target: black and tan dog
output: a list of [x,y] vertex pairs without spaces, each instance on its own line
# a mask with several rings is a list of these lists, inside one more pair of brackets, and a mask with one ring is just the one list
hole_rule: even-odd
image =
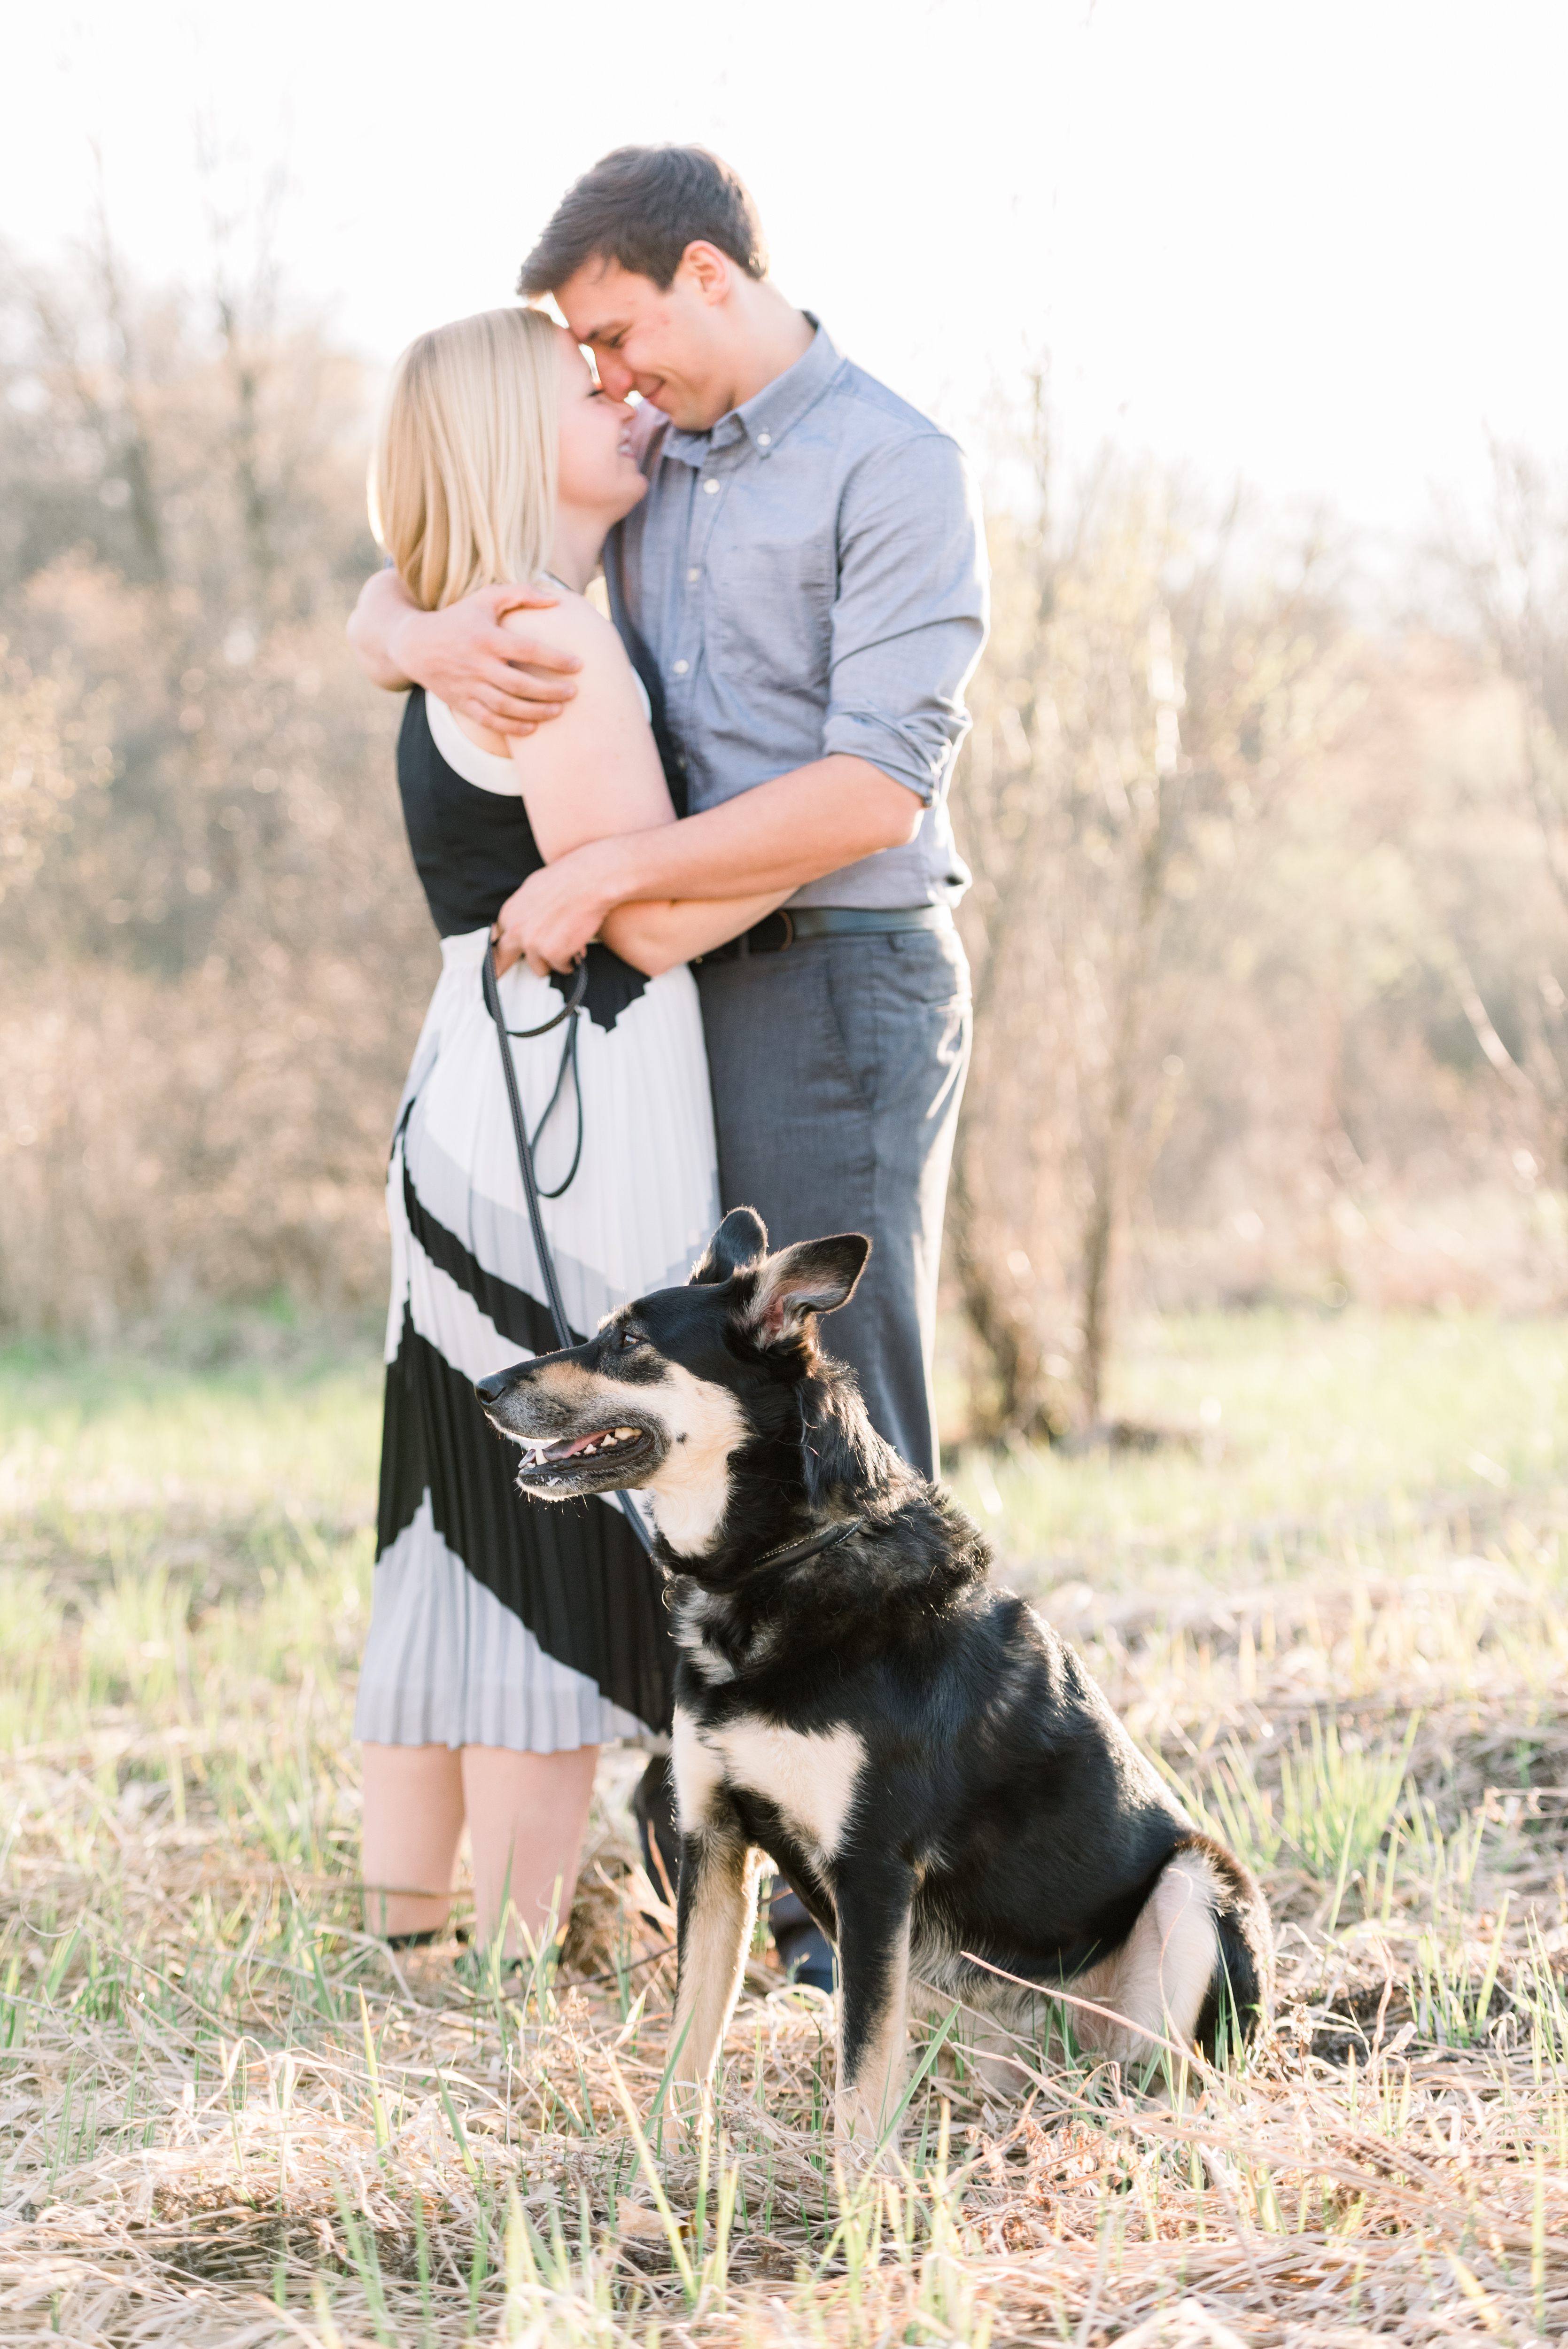
[[1029,2027],[1041,1995],[1070,1989],[1077,2041],[1136,2066],[1163,2040],[1211,2051],[1230,2030],[1248,2036],[1267,2002],[1272,1940],[1262,1896],[1240,1862],[1195,1826],[1134,1745],[1072,1653],[1022,1600],[988,1584],[986,1544],[947,1496],[907,1468],[872,1430],[851,1373],[818,1350],[816,1321],[852,1294],[871,1244],[852,1235],[769,1252],[761,1221],[741,1209],[727,1216],[686,1288],[661,1291],[613,1314],[588,1343],[486,1379],[478,1392],[495,1427],[525,1447],[519,1487],[542,1501],[634,1487],[651,1497],[680,1642],[673,1756],[682,1837],[676,2019],[683,2079],[708,2076],[740,1982],[764,1853],[782,1867],[837,1946],[841,1975],[839,2124],[861,2140],[880,2138],[899,2102],[909,2001],[960,2001],[1009,2028]]

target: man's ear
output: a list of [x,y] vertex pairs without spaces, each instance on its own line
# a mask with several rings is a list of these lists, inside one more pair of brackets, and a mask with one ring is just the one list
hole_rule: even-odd
[[703,302],[710,306],[716,306],[727,297],[736,276],[738,265],[719,248],[704,238],[688,243],[683,253],[676,274],[686,274]]
[[872,1249],[871,1239],[855,1233],[800,1243],[769,1257],[756,1269],[756,1287],[746,1316],[753,1336],[764,1347],[799,1339],[812,1316],[831,1311],[844,1305],[853,1293]]
[[761,1217],[748,1207],[734,1209],[718,1227],[689,1278],[692,1285],[717,1285],[729,1278],[736,1271],[759,1264],[768,1253],[768,1233]]

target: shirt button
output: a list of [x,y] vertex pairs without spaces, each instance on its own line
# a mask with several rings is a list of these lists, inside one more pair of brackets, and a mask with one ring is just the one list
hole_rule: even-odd
[[716,494],[720,485],[717,480],[710,478],[705,481],[703,485],[705,492],[709,494]]
[[684,659],[677,659],[673,665],[674,673],[678,676],[686,674],[689,664]]
[[686,575],[688,583],[696,583],[700,577],[700,567],[693,566],[688,569]]
[[771,435],[766,431],[760,431],[758,436],[758,446],[766,448],[771,445]]

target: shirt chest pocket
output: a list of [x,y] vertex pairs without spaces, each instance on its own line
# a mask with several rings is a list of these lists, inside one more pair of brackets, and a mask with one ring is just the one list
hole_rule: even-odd
[[703,565],[708,659],[714,674],[733,687],[778,684],[825,697],[830,650],[831,614],[837,589],[837,548],[831,518],[812,520],[812,483],[790,477],[790,468],[775,462],[728,482]]

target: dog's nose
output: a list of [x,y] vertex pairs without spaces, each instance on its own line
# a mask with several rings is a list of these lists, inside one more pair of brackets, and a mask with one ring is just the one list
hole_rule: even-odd
[[500,1402],[516,1375],[514,1369],[509,1369],[487,1377],[476,1383],[475,1391],[481,1402],[487,1405]]

